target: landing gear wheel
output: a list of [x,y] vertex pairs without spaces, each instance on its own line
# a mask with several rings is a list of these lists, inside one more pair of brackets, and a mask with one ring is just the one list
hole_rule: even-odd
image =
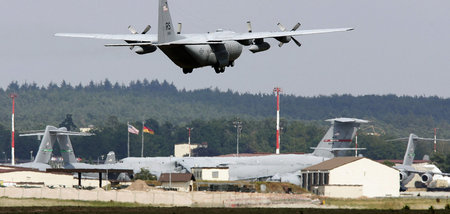
[[185,74],[192,73],[193,69],[191,68],[183,68],[183,73]]
[[224,67],[214,67],[214,69],[217,74],[222,73],[226,70],[225,69]]

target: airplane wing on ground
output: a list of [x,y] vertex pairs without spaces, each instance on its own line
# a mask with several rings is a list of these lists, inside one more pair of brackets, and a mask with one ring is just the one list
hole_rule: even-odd
[[222,35],[218,34],[217,36],[212,36],[215,38],[211,38],[207,41],[209,42],[230,41],[248,40],[257,39],[272,38],[287,37],[305,35],[316,34],[336,32],[342,32],[354,30],[353,28],[336,28],[334,29],[323,29],[309,30],[291,31],[269,32],[256,32],[242,33],[238,33],[226,35]]

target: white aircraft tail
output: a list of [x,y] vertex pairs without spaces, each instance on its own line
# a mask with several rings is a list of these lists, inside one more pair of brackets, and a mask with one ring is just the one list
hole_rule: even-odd
[[352,118],[336,118],[327,120],[331,122],[332,124],[323,138],[319,143],[317,147],[313,148],[314,150],[313,155],[322,157],[331,158],[338,156],[342,156],[346,150],[355,150],[352,148],[348,148],[351,142],[356,133],[357,129],[361,123],[367,123],[370,121]]
[[158,44],[161,44],[170,42],[175,40],[176,35],[174,30],[172,21],[167,0],[159,0],[158,21]]

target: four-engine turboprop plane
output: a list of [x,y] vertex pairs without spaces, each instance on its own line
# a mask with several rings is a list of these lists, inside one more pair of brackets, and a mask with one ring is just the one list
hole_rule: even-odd
[[178,24],[178,32],[175,32],[173,23],[171,19],[169,8],[167,0],[159,0],[158,19],[158,35],[145,34],[152,28],[148,25],[142,33],[138,33],[132,26],[128,27],[132,34],[94,34],[72,33],[58,33],[54,36],[89,38],[113,40],[122,40],[126,42],[122,44],[106,44],[105,47],[128,47],[133,50],[138,54],[145,54],[154,52],[158,48],[172,60],[177,65],[182,68],[184,74],[192,72],[194,68],[198,68],[206,66],[212,66],[216,73],[224,73],[225,67],[234,66],[235,61],[242,53],[243,46],[249,46],[249,50],[254,53],[268,50],[271,45],[263,40],[267,38],[273,38],[279,41],[280,48],[284,43],[288,43],[292,40],[298,47],[302,45],[294,36],[324,33],[349,31],[354,29],[352,28],[320,29],[310,30],[296,30],[301,26],[298,22],[291,30],[287,30],[282,24],[278,23],[279,32],[252,32],[251,23],[247,21],[248,27],[248,33],[238,33],[230,31],[225,31],[220,29],[213,33],[199,34],[181,34],[181,23]]

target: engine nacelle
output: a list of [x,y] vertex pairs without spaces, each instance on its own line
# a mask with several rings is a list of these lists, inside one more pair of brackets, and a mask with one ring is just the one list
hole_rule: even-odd
[[401,181],[405,180],[408,176],[408,174],[406,172],[402,171],[400,173],[400,181]]
[[432,181],[433,180],[433,176],[431,174],[427,173],[421,175],[421,179],[423,183],[428,183]]
[[270,48],[270,44],[266,42],[261,42],[263,43],[254,44],[249,47],[249,50],[253,53],[264,51],[268,50]]
[[151,53],[157,50],[157,47],[152,45],[147,45],[149,46],[136,46],[134,51],[138,54],[142,55],[143,54]]
[[291,36],[284,36],[282,37],[276,37],[274,38],[280,42],[285,43],[286,43],[290,42],[292,38]]
[[247,46],[248,46],[253,44],[253,40],[251,39],[247,39],[249,40],[238,40],[236,41],[242,45]]

